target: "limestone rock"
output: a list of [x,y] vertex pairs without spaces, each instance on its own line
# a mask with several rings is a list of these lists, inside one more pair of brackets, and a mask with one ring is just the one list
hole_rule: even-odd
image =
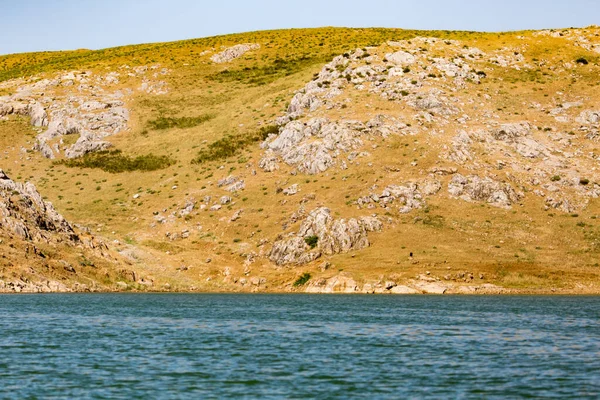
[[214,55],[210,59],[215,63],[227,63],[232,61],[242,56],[249,51],[259,49],[261,45],[257,44],[248,43],[246,44],[239,44],[226,49],[222,52]]
[[483,178],[473,175],[466,177],[460,174],[455,174],[449,185],[448,190],[451,195],[462,199],[466,201],[483,201],[495,206],[505,208],[510,208],[512,204],[518,202],[522,199],[523,195],[515,191],[509,184],[498,182],[489,178]]
[[325,280],[321,280],[311,283],[305,290],[306,293],[355,293],[359,291],[359,287],[356,281],[350,277],[341,274]]
[[111,143],[105,141],[95,140],[81,136],[73,146],[66,150],[65,155],[68,158],[75,158],[83,156],[88,153],[106,150],[113,146]]
[[391,185],[386,187],[381,194],[373,194],[359,198],[356,203],[361,207],[367,205],[370,209],[374,204],[378,204],[381,208],[386,208],[393,204],[399,205],[399,212],[403,214],[408,213],[415,209],[421,209],[425,204],[425,197],[437,194],[441,189],[441,183],[434,179],[425,179],[419,182],[410,182],[403,185]]
[[266,172],[271,172],[275,171],[279,169],[278,161],[277,158],[271,150],[268,150],[260,161],[259,163],[259,167]]
[[262,145],[266,152],[260,163],[260,167],[269,172],[277,168],[277,157],[287,164],[296,168],[300,172],[313,175],[327,171],[337,163],[335,159],[342,153],[348,153],[350,158],[356,158],[352,154],[363,154],[357,152],[364,144],[364,138],[371,136],[385,136],[396,133],[405,128],[405,125],[398,123],[392,119],[386,119],[379,117],[365,124],[354,121],[343,121],[335,122],[322,118],[312,118],[304,123],[299,121],[291,121],[281,128],[279,135],[268,138]]
[[299,190],[299,186],[298,184],[294,184],[289,187],[283,190],[283,194],[289,196],[291,196],[297,194]]
[[219,201],[221,205],[226,205],[231,203],[232,202],[232,198],[228,196],[222,196]]
[[428,294],[434,294],[441,295],[445,294],[450,287],[439,282],[432,282],[414,281],[414,287],[419,290],[423,293]]
[[7,229],[11,235],[16,235],[24,239],[38,241],[47,241],[62,237],[66,240],[79,241],[72,227],[54,208],[51,203],[44,201],[34,185],[30,183],[22,184],[13,181],[0,169],[0,229]]
[[[91,151],[104,150],[109,146],[104,139],[128,128],[129,112],[123,99],[126,95],[120,90],[112,92],[105,89],[118,82],[119,72],[111,71],[103,75],[98,75],[94,81],[91,80],[93,74],[89,72],[70,72],[58,74],[52,79],[35,80],[31,77],[28,84],[17,86],[15,94],[0,97],[0,117],[13,114],[18,115],[29,116],[31,125],[38,128],[49,127],[38,134],[34,149],[40,151],[48,158],[55,158],[62,150],[66,150],[67,157],[78,157]],[[155,94],[166,93],[167,87],[165,82],[156,82],[144,76],[144,84],[147,92]],[[62,140],[51,142],[55,139],[72,134],[79,134],[81,141],[67,149],[63,149],[64,144]],[[147,66],[134,67],[132,77],[141,77],[149,70]],[[169,70],[163,69],[160,74],[167,74]],[[68,88],[76,83],[80,85],[76,88]],[[159,68],[153,65],[150,69]],[[120,68],[130,69],[124,66]]]
[[29,115],[31,119],[31,125],[35,127],[43,127],[48,125],[48,116],[45,109],[40,103],[35,103],[29,106]]
[[504,124],[500,126],[500,128],[493,130],[492,133],[493,137],[497,140],[507,141],[508,140],[529,135],[530,129],[530,125],[527,123],[513,123],[509,124]]
[[415,289],[408,286],[402,285],[398,285],[389,289],[390,293],[395,294],[418,294],[423,293],[420,291]]
[[416,61],[416,57],[408,52],[402,51],[398,51],[398,52],[386,54],[385,58],[391,63],[402,66],[406,66],[414,64]]
[[581,113],[579,117],[578,116],[577,121],[583,124],[600,124],[600,111],[592,111],[588,110]]
[[234,222],[240,219],[243,212],[243,210],[241,209],[237,211],[236,211],[232,217],[230,218],[230,222]]
[[234,176],[229,176],[226,178],[222,179],[218,181],[218,187],[223,187],[226,191],[233,192],[241,191],[241,190],[245,189],[245,184],[244,180]]
[[[365,217],[358,219],[334,219],[331,215],[331,211],[325,207],[321,207],[310,212],[302,224],[297,233],[275,242],[270,254],[270,259],[278,265],[297,264],[304,264],[319,258],[322,254],[329,255],[361,249],[370,246],[367,233],[382,230],[382,224],[375,217]],[[308,244],[312,243],[313,249]]]

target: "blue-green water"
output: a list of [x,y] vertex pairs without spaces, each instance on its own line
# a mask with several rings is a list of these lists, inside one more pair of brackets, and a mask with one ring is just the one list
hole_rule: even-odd
[[342,398],[600,398],[600,297],[459,297],[240,295],[10,295],[0,296],[0,398]]

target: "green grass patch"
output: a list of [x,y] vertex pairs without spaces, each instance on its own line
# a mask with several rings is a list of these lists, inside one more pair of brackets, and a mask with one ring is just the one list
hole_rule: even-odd
[[309,57],[305,56],[285,59],[281,58],[277,58],[270,64],[263,66],[254,66],[231,70],[227,69],[210,76],[210,79],[221,83],[226,82],[240,82],[249,85],[261,86],[275,81],[280,78],[292,75],[300,71],[318,64],[326,62],[333,57],[329,54],[316,57]]
[[294,282],[293,286],[295,287],[304,286],[311,278],[311,274],[309,273],[304,273]]
[[177,118],[173,117],[160,117],[154,120],[148,121],[147,125],[150,129],[157,130],[163,130],[175,128],[181,128],[179,129],[190,128],[195,127],[204,123],[216,117],[211,114],[205,114],[200,116],[194,117],[181,117]]
[[69,167],[102,169],[101,170],[112,173],[118,173],[130,171],[153,171],[169,167],[176,162],[167,156],[158,156],[151,154],[139,156],[133,158],[124,154],[119,150],[113,150],[111,151],[104,151],[93,153],[89,153],[80,158],[56,161],[56,164],[60,164]]
[[272,125],[262,127],[259,131],[246,135],[228,135],[210,144],[199,152],[197,157],[192,161],[194,164],[198,164],[225,159],[234,156],[241,150],[254,143],[265,140],[270,134],[277,134],[279,130],[278,126]]

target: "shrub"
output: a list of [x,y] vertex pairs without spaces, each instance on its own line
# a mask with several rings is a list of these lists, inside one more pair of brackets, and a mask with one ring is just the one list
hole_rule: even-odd
[[293,286],[296,287],[302,286],[306,284],[311,278],[311,274],[309,273],[304,273],[294,282]]
[[319,238],[317,237],[319,236],[308,236],[304,239],[307,245],[312,249],[313,249],[317,246]]
[[156,156],[152,154],[144,155],[133,158],[122,154],[121,150],[114,150],[110,151],[104,151],[87,154],[80,158],[64,160],[60,160],[55,164],[61,164],[68,167],[91,168],[101,169],[101,170],[112,173],[119,173],[129,171],[153,171],[169,167],[175,163],[175,161],[166,156]]
[[551,180],[552,182],[556,182],[561,180],[561,177],[558,175],[556,175],[552,177]]
[[586,186],[584,185],[588,185],[590,183],[589,179],[583,178],[581,179],[580,180],[580,184]]

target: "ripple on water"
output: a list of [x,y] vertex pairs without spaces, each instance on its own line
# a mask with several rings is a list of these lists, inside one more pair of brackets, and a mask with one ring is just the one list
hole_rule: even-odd
[[477,398],[510,397],[599,398],[600,385],[600,297],[409,297],[230,295],[49,295],[41,296],[0,296],[0,392],[3,398],[47,397],[52,398],[179,398],[183,397],[338,398],[364,397],[387,398]]

